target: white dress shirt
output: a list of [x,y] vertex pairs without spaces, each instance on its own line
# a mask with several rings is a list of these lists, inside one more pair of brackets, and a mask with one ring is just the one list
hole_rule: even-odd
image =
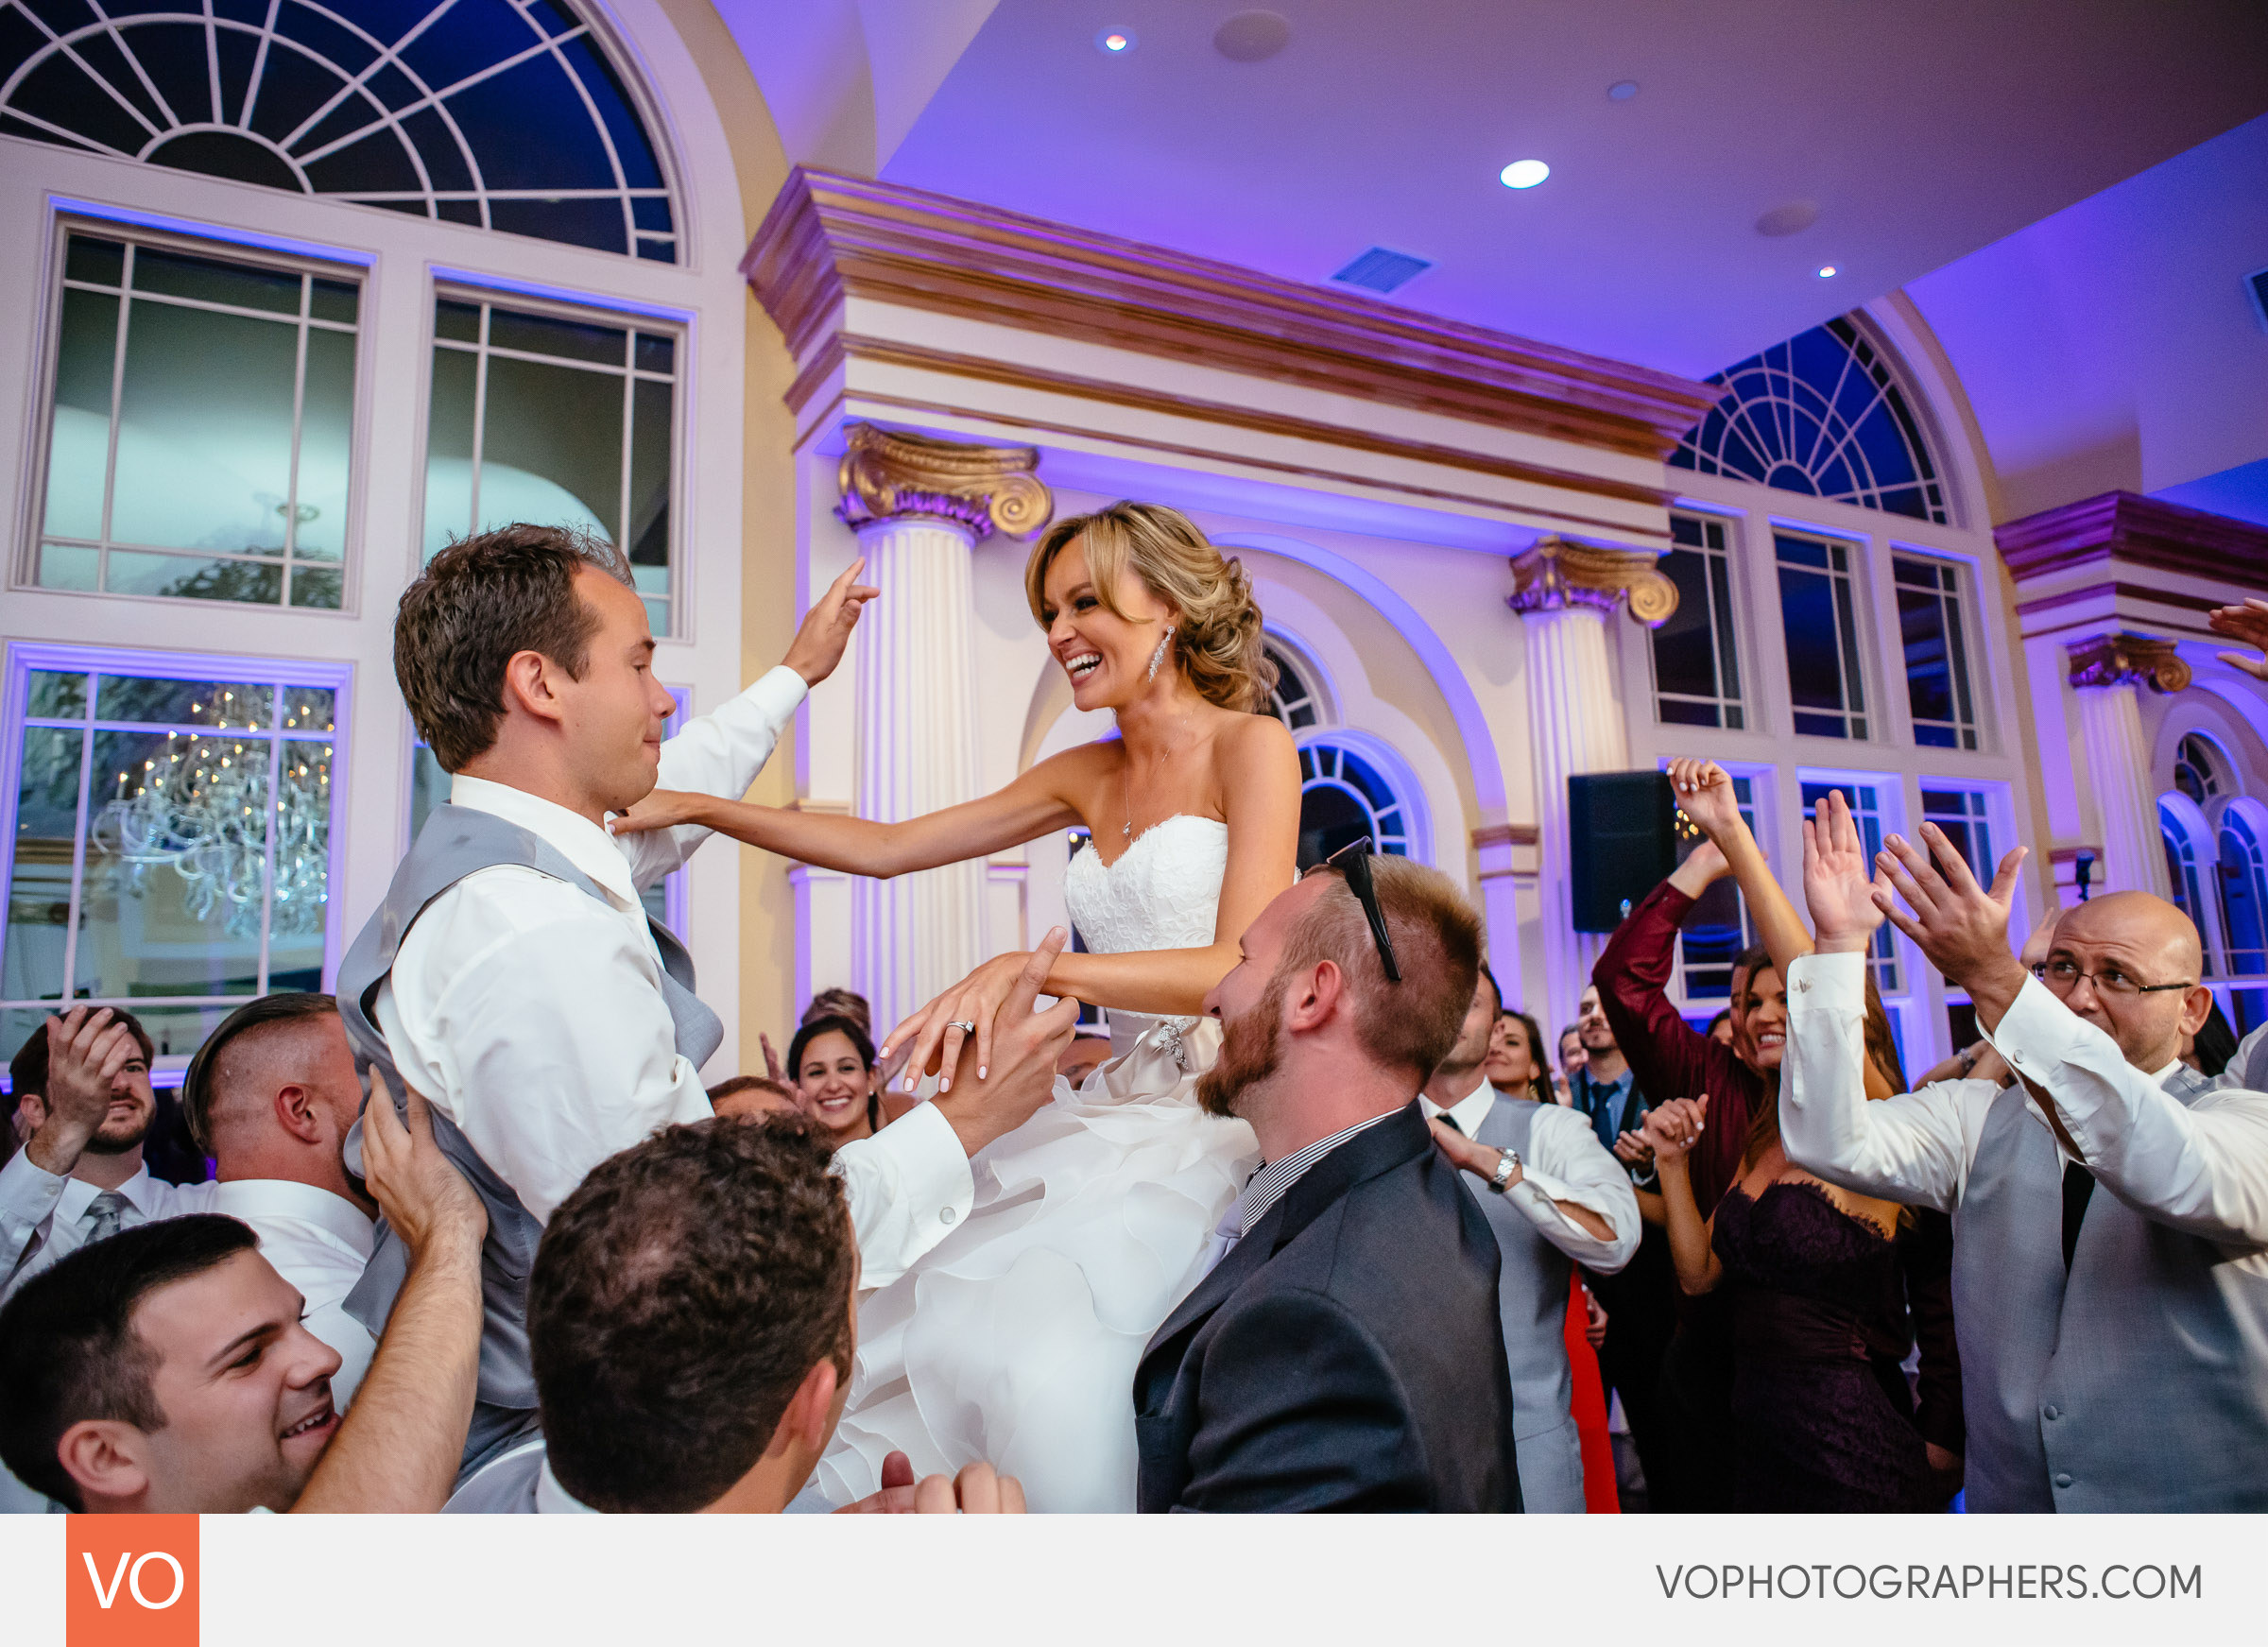
[[[1521,1179],[1503,1192],[1546,1240],[1574,1261],[1602,1274],[1614,1274],[1628,1265],[1641,1235],[1639,1209],[1625,1168],[1599,1143],[1588,1119],[1571,1107],[1539,1104],[1530,1123],[1529,1153],[1521,1158]],[[1479,1129],[1501,1096],[1485,1076],[1473,1091],[1446,1110],[1427,1096],[1420,1099],[1428,1119],[1447,1113],[1468,1139],[1477,1139]],[[1613,1233],[1610,1240],[1600,1240],[1565,1213],[1555,1202],[1569,1202],[1596,1213]]]
[[[411,928],[376,996],[374,1017],[403,1078],[446,1113],[535,1217],[544,1221],[596,1163],[671,1124],[706,1119],[713,1113],[697,1069],[676,1052],[674,1026],[660,986],[662,967],[637,891],[679,867],[710,832],[692,826],[616,837],[576,813],[514,788],[458,774],[450,802],[493,814],[538,835],[603,890],[605,901],[524,866],[494,866],[464,878],[433,901]],[[973,1204],[973,1180],[962,1144],[939,1114],[922,1106],[877,1136],[837,1152],[865,1260],[865,1285],[882,1286],[949,1231]],[[755,779],[806,693],[801,677],[782,665],[662,746],[658,786],[737,798]]]
[[261,1253],[305,1299],[303,1323],[310,1333],[341,1356],[341,1366],[332,1379],[334,1399],[342,1410],[350,1403],[370,1363],[376,1344],[367,1329],[344,1311],[344,1300],[361,1278],[369,1257],[374,1237],[374,1222],[352,1202],[327,1190],[293,1180],[246,1179],[203,1186],[215,1192],[208,1210],[238,1218],[258,1233]]
[[[2161,1089],[2176,1064],[2154,1072],[2134,1069],[2106,1034],[2071,1012],[2036,980],[2029,979],[1988,1039],[2012,1067],[2047,1099],[2099,1185],[2152,1220],[2246,1254],[2268,1248],[2268,1093],[2225,1088],[2203,1093],[2187,1106]],[[1864,1100],[1863,1079],[1864,955],[1813,953],[1794,962],[1788,979],[1790,1022],[1780,1126],[1788,1154],[1798,1165],[1854,1191],[1957,1214],[1990,1107],[2002,1089],[1990,1081],[1950,1080],[1877,1103]],[[2036,1124],[2053,1132],[2035,1100],[2029,1110]]]
[[[0,1171],[0,1299],[87,1242],[90,1205],[102,1191],[80,1179],[50,1174],[32,1161],[28,1148],[20,1150]],[[150,1221],[209,1210],[217,1186],[211,1183],[179,1186],[153,1177],[145,1165],[115,1190],[123,1201],[117,1228],[131,1228]]]

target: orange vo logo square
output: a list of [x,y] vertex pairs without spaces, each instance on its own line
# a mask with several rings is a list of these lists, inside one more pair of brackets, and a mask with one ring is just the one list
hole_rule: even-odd
[[66,1647],[196,1647],[199,1639],[198,1518],[193,1515],[73,1515],[66,1518]]

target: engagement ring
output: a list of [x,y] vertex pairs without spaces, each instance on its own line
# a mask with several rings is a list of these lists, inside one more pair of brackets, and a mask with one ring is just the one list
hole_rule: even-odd
[[962,1030],[965,1035],[972,1035],[977,1027],[973,1021],[950,1021],[949,1026]]

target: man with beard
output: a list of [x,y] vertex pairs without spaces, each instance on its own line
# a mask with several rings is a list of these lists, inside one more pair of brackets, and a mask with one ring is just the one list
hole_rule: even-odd
[[1205,1010],[1224,1022],[1224,1049],[1196,1089],[1207,1111],[1249,1122],[1264,1161],[1217,1226],[1210,1271],[1152,1338],[1137,1371],[1138,1506],[1142,1511],[1515,1511],[1521,1504],[1507,1364],[1497,1312],[1499,1248],[1486,1220],[1433,1146],[1418,1092],[1454,1041],[1473,998],[1479,964],[1479,919],[1445,876],[1402,858],[1341,854],[1275,900],[1242,936],[1240,961],[1208,995]]
[[82,1244],[152,1220],[209,1210],[213,1185],[179,1186],[152,1177],[144,1161],[144,1143],[158,1107],[150,1081],[151,1039],[132,1014],[119,1008],[77,1008],[37,1028],[9,1066],[24,1147],[0,1172],[0,1297]]

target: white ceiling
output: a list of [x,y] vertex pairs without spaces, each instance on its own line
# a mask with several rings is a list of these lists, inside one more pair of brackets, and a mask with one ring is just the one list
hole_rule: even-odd
[[[2268,7],[2253,0],[1274,0],[1292,41],[1268,61],[1234,63],[1213,49],[1213,31],[1240,8],[1224,0],[998,0],[916,116],[877,112],[883,177],[1304,280],[1321,280],[1372,244],[1436,261],[1390,300],[1552,342],[1698,376],[1914,280],[2268,110]],[[1796,199],[1817,204],[1816,223],[1784,239],[1759,235],[1758,215]],[[1543,186],[1516,194],[1495,180],[1506,162],[1531,156],[1554,167]],[[1113,59],[1093,44],[1105,26],[1130,29],[1138,46]],[[955,0],[954,37],[975,22],[984,0]],[[1623,78],[1641,86],[1625,102],[1606,95]],[[722,0],[729,21],[752,0]]]

